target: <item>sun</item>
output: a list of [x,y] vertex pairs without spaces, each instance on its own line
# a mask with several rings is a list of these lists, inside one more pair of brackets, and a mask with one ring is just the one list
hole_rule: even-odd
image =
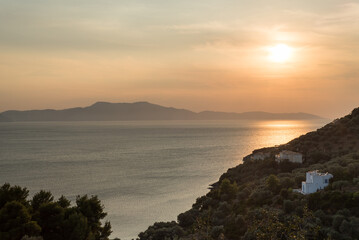
[[277,44],[277,45],[269,47],[268,50],[269,54],[268,57],[271,62],[283,63],[288,61],[291,57],[294,49],[285,44]]

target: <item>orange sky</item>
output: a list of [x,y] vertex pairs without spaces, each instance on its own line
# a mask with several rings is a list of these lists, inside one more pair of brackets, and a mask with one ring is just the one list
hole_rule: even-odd
[[[2,0],[0,6],[0,110],[21,109],[63,108],[89,105],[97,101],[123,102],[144,101],[198,111],[206,110],[231,111],[309,112],[332,118],[348,113],[359,104],[359,1],[317,0],[275,0],[247,1],[230,0],[218,1],[211,0],[181,1],[156,0],[152,1],[126,0],[81,1],[59,0],[50,1]],[[283,43],[294,49],[291,58],[281,63],[268,61],[268,47]]]

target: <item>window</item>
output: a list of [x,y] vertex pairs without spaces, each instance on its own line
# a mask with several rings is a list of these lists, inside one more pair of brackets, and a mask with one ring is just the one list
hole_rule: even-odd
[[325,179],[325,183],[328,183],[328,179]]

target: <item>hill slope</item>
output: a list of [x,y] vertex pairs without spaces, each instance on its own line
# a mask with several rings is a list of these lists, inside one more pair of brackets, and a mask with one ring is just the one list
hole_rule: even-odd
[[[248,240],[255,239],[340,239],[344,240],[359,239],[359,107],[349,115],[337,120],[313,132],[308,133],[281,146],[256,150],[254,152],[267,152],[269,157],[264,160],[251,160],[249,156],[245,157],[243,163],[223,174],[218,182],[214,184],[208,194],[197,199],[190,210],[178,216],[177,222],[156,223],[138,235],[140,240],[188,239],[220,239],[231,240],[244,239]],[[301,182],[305,179],[305,172],[316,170],[322,172],[328,172],[334,175],[328,187],[321,191],[307,195],[303,195],[292,190],[301,186]],[[277,163],[274,158],[275,154],[285,149],[299,151],[304,154],[305,160],[304,164],[285,162]]]
[[98,102],[90,106],[82,108],[79,107],[61,110],[54,110],[50,109],[42,110],[16,111],[14,110],[6,111],[0,114],[0,122],[19,121],[115,121],[138,120],[220,120],[239,119],[262,120],[294,120],[322,119],[318,116],[305,113],[273,113],[257,112],[235,113],[214,112],[208,111],[197,113],[183,109],[179,109],[152,104],[147,102],[125,103],[116,103]]

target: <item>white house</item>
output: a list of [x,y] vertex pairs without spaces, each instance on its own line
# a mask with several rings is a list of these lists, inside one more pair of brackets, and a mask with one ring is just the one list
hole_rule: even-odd
[[270,157],[270,153],[268,151],[267,153],[261,152],[255,152],[257,153],[252,153],[251,158],[251,160],[263,160],[269,157]]
[[295,152],[287,150],[283,150],[285,151],[282,151],[278,154],[276,156],[276,161],[279,162],[283,161],[284,160],[288,160],[289,162],[298,163],[303,163],[303,155],[300,153]]
[[311,171],[306,173],[306,179],[305,183],[303,180],[302,184],[302,188],[300,192],[303,194],[308,194],[316,192],[319,190],[323,189],[327,186],[329,185],[329,181],[333,176],[332,174],[326,173],[321,173],[317,171],[319,170],[314,170],[316,171]]

